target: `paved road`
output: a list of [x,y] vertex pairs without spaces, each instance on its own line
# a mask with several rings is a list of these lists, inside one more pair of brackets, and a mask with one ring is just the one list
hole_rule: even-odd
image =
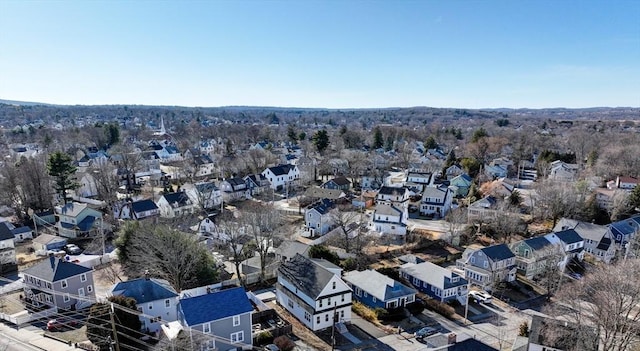
[[62,351],[81,350],[72,346],[43,336],[41,330],[37,329],[30,328],[32,327],[16,329],[0,322],[0,350],[5,350],[2,348],[6,346],[6,350],[17,351],[39,351],[43,350],[50,351]]

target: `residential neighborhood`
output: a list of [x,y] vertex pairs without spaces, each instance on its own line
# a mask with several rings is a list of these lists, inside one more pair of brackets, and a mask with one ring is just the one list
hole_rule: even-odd
[[[274,350],[495,350],[573,350],[545,333],[548,324],[569,332],[613,327],[588,315],[568,313],[567,308],[589,294],[573,296],[620,270],[633,270],[640,254],[640,195],[637,163],[590,160],[587,146],[581,155],[545,141],[508,142],[499,138],[524,131],[544,141],[550,129],[560,142],[577,127],[552,121],[542,128],[537,117],[514,116],[508,127],[476,121],[457,138],[458,130],[447,125],[445,133],[427,123],[413,135],[402,125],[378,123],[369,126],[370,135],[353,131],[346,122],[342,131],[328,123],[293,123],[287,111],[273,113],[281,122],[272,124],[242,122],[206,114],[189,134],[169,113],[145,117],[136,112],[126,118],[117,109],[112,121],[90,114],[74,122],[84,121],[83,133],[102,133],[113,138],[99,143],[88,140],[57,140],[46,148],[40,139],[5,130],[12,143],[0,175],[7,196],[1,197],[0,254],[2,265],[2,322],[81,349],[109,350],[117,338],[121,346],[152,350]],[[608,123],[608,132],[637,137],[640,125]],[[586,299],[585,303],[608,307],[604,302]],[[237,137],[236,130],[245,130],[253,136]],[[72,127],[61,118],[61,133]],[[613,338],[630,337],[626,329]],[[514,147],[529,150],[516,156]],[[602,289],[618,284],[608,280]],[[632,313],[622,317],[638,322]],[[490,146],[479,154],[482,142]],[[0,105],[6,118],[9,107]]]

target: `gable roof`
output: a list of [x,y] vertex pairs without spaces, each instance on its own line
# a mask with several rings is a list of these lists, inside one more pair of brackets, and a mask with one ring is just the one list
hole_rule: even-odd
[[59,259],[51,255],[49,258],[42,261],[38,264],[22,272],[25,274],[30,275],[48,282],[54,282],[92,271],[92,269],[70,262]]
[[0,225],[0,241],[9,240],[13,240],[15,237],[11,230],[7,225],[7,222],[1,222]]
[[481,250],[485,255],[495,261],[499,261],[514,257],[516,257],[506,244],[499,244],[483,248]]
[[584,240],[583,239],[574,229],[568,229],[566,230],[565,230],[554,233],[560,240],[566,244],[569,244],[576,243]]
[[402,211],[397,208],[396,207],[384,204],[377,204],[374,211],[374,214],[383,215],[399,216],[402,215]]
[[591,240],[599,242],[607,235],[608,227],[595,224],[571,219],[561,218],[553,229],[556,232],[568,229],[572,229],[576,231],[583,239],[587,240]]
[[146,211],[157,210],[158,206],[150,199],[144,199],[146,200],[141,200],[133,202],[132,203],[131,205],[133,212],[138,213],[144,212]]
[[282,263],[278,269],[278,273],[283,276],[293,285],[304,294],[316,300],[322,291],[333,277],[334,275],[332,272],[320,265],[315,263],[311,260],[297,253],[296,256],[287,261]]
[[322,215],[329,213],[334,207],[334,205],[333,201],[327,199],[323,199],[311,205],[308,208],[308,210],[314,210],[321,214]]
[[165,279],[145,278],[136,279],[117,283],[112,289],[113,294],[118,294],[135,299],[138,304],[145,303],[158,300],[162,300],[178,296],[178,294],[172,286]]
[[277,248],[275,250],[276,254],[289,258],[294,257],[298,253],[306,257],[308,256],[308,251],[310,247],[309,245],[298,241],[294,241],[286,240]]
[[177,192],[165,194],[163,196],[167,202],[171,205],[177,203],[179,207],[180,206],[184,206],[188,205],[188,201],[189,199],[185,192],[181,191]]
[[391,278],[376,271],[370,269],[363,271],[353,271],[347,272],[344,276],[345,281],[357,287],[371,295],[377,299],[384,301],[391,299],[409,295],[417,293],[415,289],[408,287],[401,283]]
[[345,185],[350,185],[351,183],[346,177],[340,176],[341,177],[336,177],[326,182],[332,182],[340,186]]
[[378,194],[386,195],[403,196],[404,196],[407,190],[406,188],[402,187],[396,187],[384,186],[379,190]]
[[84,210],[88,207],[88,205],[83,203],[73,202],[69,202],[71,203],[68,203],[63,206],[56,207],[56,211],[57,213],[72,217],[76,217]]
[[212,321],[228,318],[233,316],[251,312],[253,308],[243,287],[237,287],[194,297],[182,299],[180,302],[180,307],[183,313],[184,318],[188,326],[193,326]]
[[340,190],[334,189],[327,189],[316,187],[311,187],[305,192],[305,196],[314,198],[327,199],[335,200],[345,196],[344,192]]
[[282,164],[277,166],[267,168],[276,176],[286,175],[295,167],[292,165],[286,164]]
[[525,243],[534,250],[540,250],[551,244],[551,242],[546,238],[543,236],[539,236],[541,237],[536,237],[527,239],[523,241]]
[[[406,273],[409,275],[438,288],[443,289],[447,289],[456,286],[465,285],[469,282],[461,275],[450,270],[439,266],[429,261],[416,264],[412,263],[406,263],[401,266],[401,271]],[[451,279],[455,277],[459,279],[457,283],[453,283]]]

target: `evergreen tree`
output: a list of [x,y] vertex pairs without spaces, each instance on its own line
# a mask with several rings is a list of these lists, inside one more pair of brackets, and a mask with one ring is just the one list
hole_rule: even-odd
[[424,143],[425,144],[423,144],[426,150],[439,148],[437,143],[432,135],[430,135]]
[[294,126],[290,124],[288,127],[287,131],[287,135],[289,139],[292,143],[294,143],[298,140],[298,136],[297,134]]
[[329,143],[329,137],[326,128],[315,133],[312,138],[313,143],[316,147],[319,153],[320,152],[321,153],[328,147]]
[[640,185],[637,185],[629,195],[628,199],[627,197],[627,202],[630,208],[632,214],[633,213],[635,209],[640,209]]
[[487,131],[483,128],[482,127],[478,129],[474,131],[474,132],[472,135],[471,142],[474,143],[484,137],[487,137],[488,135]]
[[376,127],[374,130],[374,135],[373,146],[372,144],[373,149],[378,149],[383,147],[384,143],[383,135],[382,132],[379,127]]
[[54,177],[54,188],[66,204],[67,201],[67,191],[75,189],[80,186],[74,177],[77,169],[71,156],[59,151],[56,151],[50,155],[47,165],[47,169],[50,176]]

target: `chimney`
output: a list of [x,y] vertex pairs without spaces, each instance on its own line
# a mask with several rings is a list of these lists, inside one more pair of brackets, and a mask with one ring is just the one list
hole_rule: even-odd
[[149,270],[145,270],[144,272],[144,276],[145,280],[149,280],[150,279],[150,275]]
[[448,335],[448,344],[456,344],[457,340],[457,335],[454,333],[452,333]]

